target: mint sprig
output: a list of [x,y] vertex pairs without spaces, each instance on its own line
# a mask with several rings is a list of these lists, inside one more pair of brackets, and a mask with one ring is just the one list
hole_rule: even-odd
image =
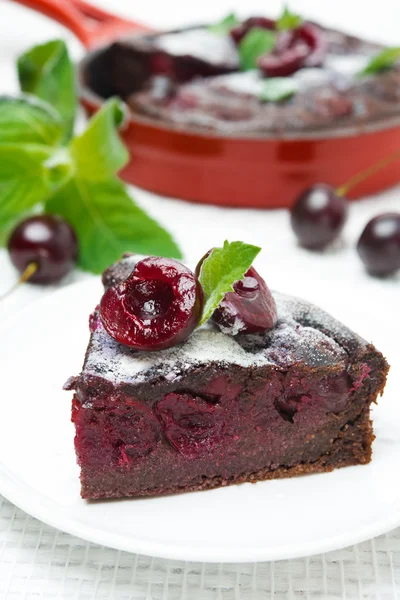
[[46,146],[33,144],[7,144],[0,144],[0,221],[1,225],[0,230],[4,230],[8,224],[12,224],[16,219],[19,213],[24,213],[30,210],[48,196],[69,176],[69,165],[64,163],[56,162],[52,164],[51,160],[54,155],[52,149]]
[[298,88],[294,81],[289,78],[281,77],[274,77],[263,81],[260,93],[260,99],[264,102],[279,102],[290,98],[296,93]]
[[152,254],[180,258],[180,252],[172,237],[140,208],[133,203],[122,182],[115,177],[102,180],[87,179],[77,174],[46,201],[46,211],[64,217],[74,228],[78,236],[80,253],[79,265],[84,270],[99,274],[110,264],[114,262],[125,252],[131,252],[143,254]]
[[224,18],[218,22],[211,25],[208,28],[209,31],[218,35],[228,35],[231,30],[240,23],[238,18],[235,13],[230,13]]
[[59,144],[63,136],[63,123],[59,114],[52,107],[33,96],[24,95],[19,98],[14,98],[10,96],[0,96],[0,143],[12,143],[43,144],[49,146],[54,146]]
[[[37,58],[37,64],[48,65],[41,70],[35,71],[34,88],[40,90],[42,100],[26,93],[18,98],[0,97],[0,241],[4,242],[8,229],[22,216],[39,211],[58,214],[65,217],[77,232],[79,244],[79,267],[98,274],[127,251],[181,258],[181,252],[169,233],[144,212],[130,197],[124,184],[116,175],[129,159],[128,152],[117,131],[124,118],[124,105],[119,99],[110,99],[91,120],[83,133],[69,141],[71,118],[65,118],[67,104],[71,107],[75,83],[71,77],[68,95],[58,98],[55,93],[56,81],[60,82],[60,91],[67,82],[61,65],[69,71],[68,53],[60,48],[61,42],[45,44],[23,56]],[[64,119],[46,99],[63,109]],[[25,57],[21,64],[27,65]]]
[[222,248],[214,248],[211,253],[204,261],[201,268],[199,279],[203,289],[204,295],[204,307],[200,325],[204,324],[211,316],[214,311],[218,306],[226,293],[234,291],[233,286],[235,282],[241,280],[250,267],[261,248],[239,241],[231,242],[225,241]]
[[303,21],[302,17],[299,15],[290,11],[287,5],[286,5],[281,16],[276,22],[276,27],[278,31],[288,30],[295,29],[301,25]]
[[64,138],[67,142],[72,136],[77,106],[76,74],[65,43],[61,40],[54,40],[44,44],[36,46],[19,57],[17,64],[19,82],[22,91],[36,96],[46,101],[57,110],[62,119],[64,128]]
[[276,34],[269,30],[259,27],[252,27],[240,42],[238,47],[241,69],[245,71],[255,69],[257,66],[257,59],[261,56],[272,51],[276,42]]
[[102,109],[92,117],[85,131],[79,136],[74,138],[69,145],[70,152],[75,164],[76,169],[80,176],[94,181],[105,180],[112,176],[126,165],[129,159],[129,154],[118,133],[118,128],[123,122],[125,115],[123,103],[116,99],[111,99],[104,105]]
[[400,59],[400,47],[390,47],[384,49],[372,58],[363,70],[359,74],[359,76],[366,76],[375,74],[393,67],[396,62]]

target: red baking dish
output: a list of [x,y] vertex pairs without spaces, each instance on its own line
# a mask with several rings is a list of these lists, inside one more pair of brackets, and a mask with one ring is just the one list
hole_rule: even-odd
[[[132,157],[121,175],[126,181],[165,196],[170,196],[198,202],[228,206],[270,208],[290,206],[296,195],[308,185],[321,181],[337,186],[344,184],[348,179],[400,147],[400,117],[371,127],[343,129],[330,134],[299,136],[295,138],[255,137],[240,138],[178,130],[155,121],[132,114],[122,134]],[[92,92],[85,84],[85,69],[99,48],[129,32],[148,32],[149,28],[131,21],[117,17],[80,0],[16,0],[22,4],[41,12],[61,23],[74,32],[89,51],[79,66],[82,104],[90,114],[101,106],[103,99]],[[400,182],[399,164],[393,163],[360,183],[351,190],[350,197],[357,198],[378,192]]]

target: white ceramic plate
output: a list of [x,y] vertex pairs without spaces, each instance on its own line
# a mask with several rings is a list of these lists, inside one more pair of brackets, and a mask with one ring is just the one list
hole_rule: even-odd
[[389,530],[400,524],[400,426],[399,391],[400,358],[391,322],[373,319],[357,310],[339,306],[337,314],[379,346],[393,364],[387,390],[375,413],[376,441],[371,465],[343,469],[327,474],[235,486],[217,490],[160,498],[89,503],[80,499],[78,474],[73,447],[73,427],[70,421],[70,394],[60,389],[69,375],[79,373],[88,337],[87,318],[100,296],[100,283],[92,280],[56,291],[20,313],[0,337],[1,390],[0,447],[0,493],[30,514],[55,527],[90,541],[124,550],[168,558],[205,561],[238,562],[292,558],[328,551],[364,540]]

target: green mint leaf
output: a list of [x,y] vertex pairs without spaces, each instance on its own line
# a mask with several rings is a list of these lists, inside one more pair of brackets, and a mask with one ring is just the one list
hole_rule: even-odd
[[117,99],[110,99],[91,119],[85,131],[71,142],[70,147],[71,156],[75,162],[78,173],[87,180],[96,180],[107,179],[121,169],[129,161],[129,154],[118,133],[118,127],[123,121],[125,115],[122,102]]
[[54,149],[32,144],[0,144],[0,231],[18,216],[30,210],[36,205],[44,201],[57,187],[65,181],[70,172],[70,165],[66,161],[54,160]]
[[0,96],[0,144],[7,143],[42,144],[49,146],[57,145],[61,140],[63,133],[63,125],[60,117],[57,112],[49,105],[33,96],[23,95],[22,97],[16,98],[9,96]]
[[273,77],[275,78],[266,79],[262,84],[262,88],[260,94],[260,99],[265,102],[278,102],[289,98],[297,92],[297,85],[289,78],[281,77]]
[[220,21],[214,24],[210,25],[208,29],[212,32],[218,35],[228,35],[231,29],[238,25],[240,22],[235,13],[231,13]]
[[115,177],[108,180],[98,181],[87,180],[76,176],[54,194],[46,203],[46,212],[62,215],[74,228],[78,236],[80,250],[79,265],[82,269],[96,273],[100,273],[110,264],[116,261],[123,252],[129,251],[144,254],[162,255],[177,258],[181,257],[180,251],[170,234],[166,231],[136,205],[126,191],[125,186]]
[[64,124],[64,140],[68,140],[72,136],[77,106],[77,99],[75,75],[74,67],[70,59],[66,45],[62,40],[56,40],[34,47],[19,57],[17,65],[21,91],[33,94],[46,101],[60,113]]
[[214,248],[210,255],[206,258],[202,265],[199,278],[204,294],[204,307],[200,325],[205,323],[210,317],[221,301],[224,297],[226,293],[233,291],[233,284],[242,279],[261,249],[261,248],[238,241],[230,243],[226,240],[222,248]]
[[275,33],[266,29],[258,27],[254,27],[246,34],[239,44],[238,48],[241,67],[241,69],[245,71],[257,68],[257,59],[261,56],[272,51],[275,45],[276,37]]
[[374,74],[393,67],[396,62],[400,59],[400,47],[389,47],[391,48],[386,48],[373,57],[371,59],[367,65],[359,74],[359,76],[373,75]]
[[278,31],[295,29],[301,25],[303,20],[300,15],[293,13],[289,10],[288,6],[286,5],[281,16],[276,23],[276,27]]

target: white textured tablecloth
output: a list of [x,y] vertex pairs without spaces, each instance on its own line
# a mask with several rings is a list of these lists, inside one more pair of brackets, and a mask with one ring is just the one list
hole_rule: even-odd
[[[393,599],[400,596],[400,529],[350,548],[306,559],[243,565],[212,565],[167,561],[128,554],[90,544],[47,526],[22,512],[0,496],[0,600],[47,598],[166,600],[244,600],[312,598],[337,599]],[[287,214],[283,211],[252,211],[220,209],[158,198],[141,191],[133,191],[139,202],[174,232],[190,260],[194,260],[212,245],[226,238],[242,238],[263,246],[263,255],[259,261],[271,287],[306,297],[334,312],[336,298],[344,295],[371,307],[371,313],[396,295],[400,298],[400,276],[381,283],[369,277],[363,271],[354,250],[354,243],[366,221],[377,212],[400,209],[400,189],[396,189],[353,206],[343,243],[325,255],[316,255],[297,249],[288,226]],[[70,41],[74,56],[80,56],[80,45],[60,27],[4,0],[0,0],[0,93],[17,89],[13,60],[27,46],[61,35]],[[395,43],[400,41],[398,29],[400,10],[398,0],[381,0],[379,13],[375,3],[339,0],[328,5],[318,0],[293,0],[292,6],[318,16],[325,16],[327,21]],[[170,2],[121,0],[117,3],[104,0],[100,4],[110,6],[158,25],[172,25],[191,16],[200,20],[210,14],[223,15],[231,5],[241,6],[239,1],[218,0],[196,4],[174,0]],[[0,305],[0,324],[6,323],[8,316],[52,290],[26,285]],[[15,274],[4,251],[0,251],[0,293],[15,281]],[[249,11],[265,3],[251,0],[245,8]],[[65,284],[88,276],[76,272]],[[280,2],[271,0],[272,7],[277,7]]]
[[134,555],[89,544],[44,525],[17,509],[4,499],[0,506],[0,599],[56,599],[159,600],[296,600],[310,599],[339,600],[349,599],[370,600],[375,599],[386,600],[397,599],[400,589],[400,530],[350,548],[305,559],[267,563],[245,564],[205,564],[169,561]]

